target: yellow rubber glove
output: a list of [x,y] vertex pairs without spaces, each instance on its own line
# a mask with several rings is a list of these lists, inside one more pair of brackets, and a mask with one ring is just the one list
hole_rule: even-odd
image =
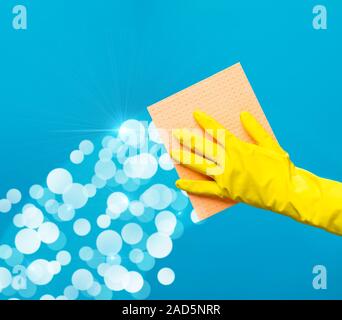
[[241,113],[241,121],[245,129],[256,144],[247,143],[239,139],[212,118],[200,111],[195,111],[194,116],[197,122],[213,140],[209,139],[185,129],[173,131],[173,135],[178,139],[183,146],[180,150],[172,150],[171,155],[178,162],[198,172],[211,177],[212,181],[185,180],[181,179],[176,182],[177,187],[191,193],[207,196],[217,196],[223,198],[228,198],[257,207],[266,209],[286,215],[298,221],[321,228],[336,234],[342,235],[342,183],[322,178],[302,169],[295,167],[288,155],[273,138],[263,128],[251,114],[246,112]]

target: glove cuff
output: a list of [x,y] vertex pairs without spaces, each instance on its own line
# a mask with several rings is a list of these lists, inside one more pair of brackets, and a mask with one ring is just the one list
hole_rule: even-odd
[[308,224],[325,229],[330,232],[342,235],[342,183],[319,177],[301,168],[295,168],[292,175],[291,182],[291,195],[289,201],[289,215],[295,219]]

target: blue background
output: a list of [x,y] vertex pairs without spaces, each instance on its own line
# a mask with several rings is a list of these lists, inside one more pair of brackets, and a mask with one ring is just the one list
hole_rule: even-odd
[[[340,133],[342,108],[340,75],[342,71],[341,55],[342,6],[340,1],[325,0],[318,3],[326,5],[328,12],[328,30],[314,30],[312,26],[312,9],[318,2],[307,0],[268,1],[188,0],[176,0],[68,1],[64,0],[20,1],[28,8],[28,31],[17,31],[12,28],[12,8],[19,2],[10,0],[0,2],[0,146],[1,150],[0,171],[0,194],[2,198],[11,186],[25,191],[34,183],[43,181],[50,170],[65,163],[71,150],[84,138],[99,139],[106,133],[97,130],[114,128],[127,118],[150,119],[145,107],[239,61],[240,61],[281,144],[291,155],[296,164],[324,177],[342,180]],[[340,237],[295,222],[288,218],[240,204],[200,225],[188,226],[168,260],[176,272],[176,282],[168,288],[154,283],[150,298],[248,298],[320,298],[340,298],[342,293],[342,241]],[[312,286],[312,267],[318,264],[326,265],[328,272],[328,289],[316,291]],[[3,214],[0,218],[0,232],[4,233],[12,218]],[[173,172],[168,179],[173,180],[177,177]]]

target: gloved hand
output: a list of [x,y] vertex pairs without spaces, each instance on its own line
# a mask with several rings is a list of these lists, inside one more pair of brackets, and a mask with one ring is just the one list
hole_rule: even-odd
[[193,116],[197,122],[213,140],[209,139],[185,129],[174,130],[173,134],[183,146],[180,150],[172,150],[171,155],[176,161],[194,170],[212,178],[211,181],[186,180],[182,179],[176,182],[177,187],[190,193],[207,196],[217,196],[223,198],[228,198],[257,207],[266,209],[286,215],[300,222],[322,228],[330,232],[342,235],[342,183],[322,178],[302,169],[296,167],[291,161],[288,154],[283,150],[274,138],[270,136],[250,113],[245,112],[241,113],[241,121],[245,129],[256,144],[247,143],[239,139],[212,118],[200,111],[196,111]]

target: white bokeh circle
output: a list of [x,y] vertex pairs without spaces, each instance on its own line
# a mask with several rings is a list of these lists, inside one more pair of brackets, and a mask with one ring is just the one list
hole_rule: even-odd
[[165,285],[169,285],[173,283],[175,279],[175,275],[174,271],[170,268],[164,268],[160,269],[157,275],[158,280],[161,284]]
[[153,234],[147,239],[147,245],[146,243],[147,250],[150,255],[155,258],[160,258],[158,259],[164,258],[170,254],[172,250],[173,245],[171,240],[170,237],[163,233],[158,232]]
[[41,242],[40,238],[37,232],[34,230],[27,228],[25,228],[20,230],[17,234],[15,238],[15,244],[18,251],[24,254],[32,254],[36,252],[40,248]]
[[73,180],[72,176],[68,170],[62,168],[58,168],[53,170],[48,174],[47,179],[47,185],[50,191],[51,191],[56,194],[63,194],[67,187],[68,187],[72,184]]

